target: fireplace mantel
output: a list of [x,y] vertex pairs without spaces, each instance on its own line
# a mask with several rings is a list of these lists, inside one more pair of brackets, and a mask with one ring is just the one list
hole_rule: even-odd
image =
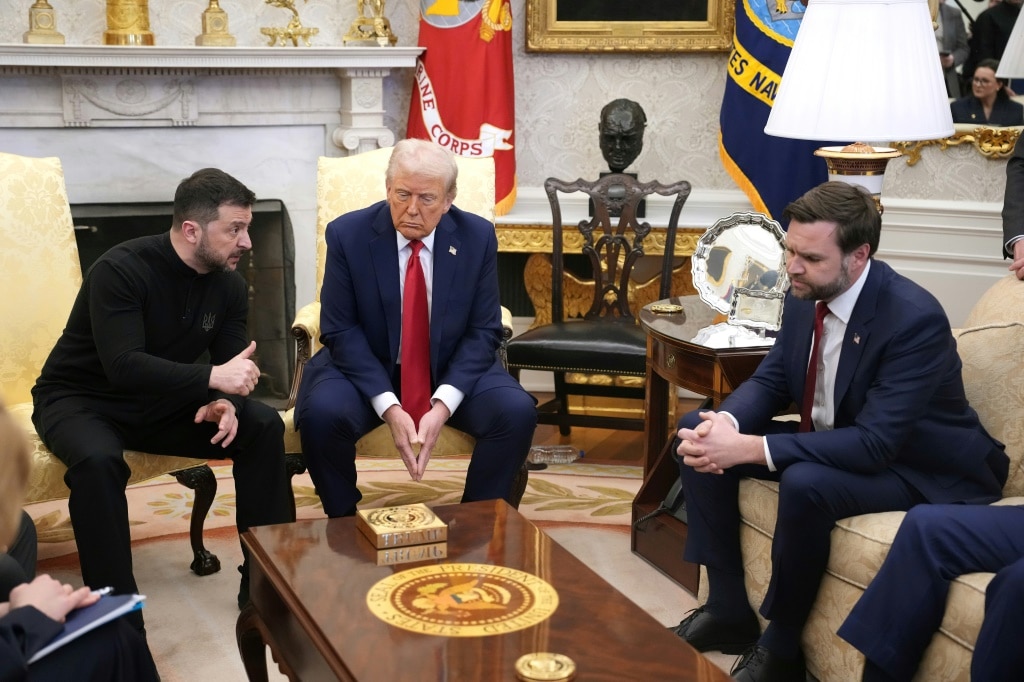
[[201,167],[218,166],[242,180],[260,197],[278,199],[286,205],[294,230],[296,299],[305,302],[315,298],[316,211],[315,198],[317,159],[322,156],[342,156],[394,145],[420,47],[162,47],[0,44],[0,150],[30,156],[55,156],[62,160],[71,203],[167,202],[181,178]]
[[160,68],[208,71],[235,70],[252,71],[290,69],[341,69],[345,70],[411,68],[424,47],[306,47],[300,48],[264,47],[121,46],[0,44],[0,71],[9,73],[13,67],[35,67],[134,70]]
[[384,91],[386,78],[396,69],[412,69],[423,48],[323,47],[297,48],[243,47],[164,47],[1,44],[0,49],[0,80],[6,96],[0,106],[0,128],[255,126],[316,124],[325,126],[327,155],[356,153],[394,144],[394,133],[385,123]]

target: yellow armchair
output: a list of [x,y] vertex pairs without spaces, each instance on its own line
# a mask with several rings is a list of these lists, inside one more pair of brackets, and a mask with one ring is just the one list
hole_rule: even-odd
[[[283,417],[286,423],[285,444],[286,454],[302,453],[300,438],[294,427],[294,404],[304,365],[320,347],[320,295],[326,260],[325,230],[328,223],[342,214],[368,206],[385,198],[385,171],[392,151],[389,147],[346,157],[321,157],[318,163],[317,186],[317,239],[316,300],[299,309],[291,330],[296,341],[296,366],[289,400]],[[491,158],[476,159],[456,157],[459,169],[456,205],[460,208],[494,221],[494,164]],[[356,442],[356,455],[397,455],[389,428],[382,424]],[[442,431],[433,454],[439,456],[471,453],[475,444],[473,437],[446,425]],[[505,341],[512,336],[511,313],[502,307],[502,316]],[[525,468],[517,484],[516,501],[521,496],[526,484]]]
[[[27,432],[33,453],[25,504],[68,498],[70,493],[64,482],[65,465],[43,446],[31,422],[32,400],[30,392],[49,353],[61,333],[83,279],[61,164],[58,158],[30,158],[0,152],[0,272],[7,295],[0,297],[0,383],[3,401],[16,420]],[[190,568],[200,576],[216,572],[220,567],[217,557],[205,549],[202,538],[204,520],[216,493],[216,480],[205,459],[157,455],[125,450],[124,457],[131,470],[130,485],[172,472],[182,484],[196,491],[190,531],[194,559]]]

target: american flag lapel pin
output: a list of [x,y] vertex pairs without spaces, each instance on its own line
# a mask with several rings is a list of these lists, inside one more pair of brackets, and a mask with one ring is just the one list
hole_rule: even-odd
[[457,255],[457,250],[454,246],[450,246],[449,249],[449,253],[454,256],[455,255]]
[[859,344],[860,342],[860,337],[859,333],[855,333],[853,336],[853,340],[854,344]]

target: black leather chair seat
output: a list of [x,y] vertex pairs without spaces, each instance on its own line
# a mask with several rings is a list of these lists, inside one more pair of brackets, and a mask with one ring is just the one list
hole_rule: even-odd
[[509,364],[518,368],[543,371],[574,372],[645,376],[646,368],[646,337],[644,331],[631,319],[616,321],[604,318],[594,321],[578,319],[544,325],[527,331],[509,341],[507,351]]

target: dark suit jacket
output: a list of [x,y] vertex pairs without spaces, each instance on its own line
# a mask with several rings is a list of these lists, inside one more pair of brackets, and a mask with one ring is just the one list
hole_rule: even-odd
[[948,95],[955,98],[960,97],[960,75],[956,72],[955,67],[964,63],[969,53],[968,36],[960,9],[944,3],[939,5],[943,30],[941,51],[951,53],[954,59],[953,66],[943,69]]
[[[779,471],[796,462],[818,462],[841,470],[870,474],[891,468],[916,488],[929,502],[992,501],[999,498],[1008,472],[1008,460],[1001,445],[986,433],[964,395],[960,361],[946,315],[932,295],[879,260],[873,260],[868,277],[855,306],[844,337],[836,377],[834,430],[802,434],[786,433],[766,436],[773,460]],[[743,433],[763,433],[771,418],[792,403],[801,404],[814,318],[814,302],[788,296],[785,303],[783,326],[775,344],[754,375],[725,400],[720,409],[734,414]]]
[[1005,247],[1006,243],[1012,238],[1024,235],[1024,145],[1022,136],[1018,140],[1006,167],[1006,183],[1004,193],[1004,202],[1002,211],[1003,227],[1003,249],[1004,257],[1012,257],[1012,253],[1008,252]]
[[997,97],[994,103],[990,117],[986,120],[982,106],[979,100],[972,94],[954,101],[950,105],[953,122],[997,126],[1018,126],[1024,124],[1024,106],[1010,99]]
[[[333,220],[326,228],[327,260],[321,294],[321,340],[325,347],[307,363],[306,373],[333,363],[367,399],[395,388],[392,381],[399,358],[402,310],[396,231],[385,201],[350,213]],[[493,226],[488,221],[452,206],[435,229],[430,327],[430,357],[433,388],[447,383],[467,394],[488,388],[491,381],[507,384],[509,377],[496,358],[502,332],[496,269],[497,243]],[[309,377],[302,386],[314,386],[316,377]]]

